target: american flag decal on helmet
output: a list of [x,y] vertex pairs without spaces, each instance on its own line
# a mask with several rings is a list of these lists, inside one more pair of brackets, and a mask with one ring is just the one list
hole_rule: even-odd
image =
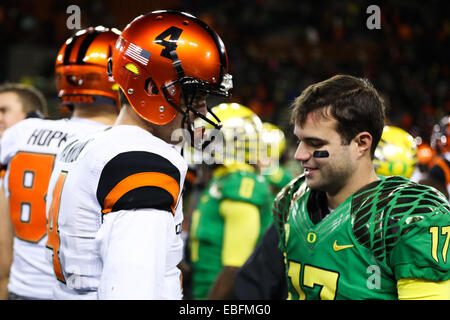
[[125,55],[126,55],[135,60],[138,62],[142,63],[143,65],[147,65],[148,62],[150,57],[151,53],[147,51],[132,43],[130,43],[125,53]]

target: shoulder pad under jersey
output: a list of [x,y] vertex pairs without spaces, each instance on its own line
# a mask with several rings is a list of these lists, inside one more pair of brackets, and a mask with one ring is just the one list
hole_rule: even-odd
[[222,183],[222,192],[223,198],[226,198],[238,201],[248,202],[258,206],[264,203],[268,198],[270,194],[270,187],[267,180],[263,176],[250,172],[242,172],[236,171],[222,178],[221,185]]
[[415,183],[400,176],[392,176],[371,183],[356,192],[353,196],[351,210],[353,232],[359,243],[370,249],[378,260],[382,261],[386,259],[392,249],[399,240],[433,215],[450,213],[450,206],[444,195],[432,187]]
[[272,212],[274,217],[274,221],[283,224],[287,221],[288,216],[291,205],[297,199],[303,195],[308,189],[307,185],[305,182],[305,176],[306,175],[302,174],[289,182],[277,195],[274,201]]
[[118,154],[107,163],[102,170],[97,190],[97,198],[102,208],[104,214],[112,211],[127,210],[145,208],[151,208],[168,211],[174,213],[174,209],[178,201],[180,190],[180,170],[172,162],[158,154],[145,151],[131,151]]

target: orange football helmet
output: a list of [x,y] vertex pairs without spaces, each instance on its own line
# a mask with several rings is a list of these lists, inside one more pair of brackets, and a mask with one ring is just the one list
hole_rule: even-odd
[[[220,129],[219,120],[213,122],[191,107],[196,94],[211,94],[229,97],[232,86],[232,76],[227,74],[228,60],[225,47],[219,36],[206,24],[190,14],[169,10],[161,10],[148,13],[135,18],[122,32],[113,51],[110,67],[110,71],[132,107],[143,119],[154,124],[163,125],[172,121],[180,111],[183,116],[183,124],[187,123],[187,127],[191,134],[193,129],[189,117],[189,111]],[[180,106],[183,98],[185,110]]]
[[107,71],[108,60],[112,53],[113,48],[120,33],[117,29],[109,29],[101,26],[97,26],[78,31],[74,36],[68,39],[60,49],[56,59],[55,68],[56,84],[58,95],[61,100],[63,105],[69,105],[75,103],[94,103],[111,104],[119,106],[118,95],[118,87],[115,83],[112,77],[108,76]]

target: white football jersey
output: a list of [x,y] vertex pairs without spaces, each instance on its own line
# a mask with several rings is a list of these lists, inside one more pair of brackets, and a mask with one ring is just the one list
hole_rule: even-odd
[[137,126],[120,125],[82,139],[68,145],[57,159],[48,189],[47,213],[50,227],[47,248],[48,258],[53,264],[58,281],[55,287],[55,299],[144,299],[148,298],[163,299],[181,299],[180,269],[176,268],[182,257],[183,243],[181,238],[182,208],[182,189],[187,169],[187,164],[176,148]]
[[13,248],[13,262],[11,267],[8,287],[9,291],[20,296],[33,299],[51,299],[54,275],[51,267],[45,257],[45,245],[47,241],[46,205],[45,201],[49,182],[56,155],[63,149],[67,142],[76,137],[104,129],[108,126],[95,121],[75,117],[71,119],[48,120],[32,118],[21,121],[4,132],[0,146],[0,163],[7,166],[3,182],[10,209],[10,214],[14,227],[15,234]]

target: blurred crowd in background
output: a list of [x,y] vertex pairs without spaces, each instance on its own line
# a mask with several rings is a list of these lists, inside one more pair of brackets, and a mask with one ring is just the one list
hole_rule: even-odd
[[370,30],[365,24],[370,14],[365,11],[371,3],[360,0],[337,1],[259,0],[236,1],[178,0],[152,1],[135,0],[131,1],[112,0],[102,1],[3,0],[0,6],[0,82],[15,81],[33,85],[44,92],[49,102],[50,117],[58,117],[56,91],[53,78],[55,57],[58,49],[65,40],[76,31],[67,29],[66,22],[70,14],[66,13],[68,5],[76,4],[81,10],[81,28],[99,25],[123,29],[132,17],[156,9],[179,9],[192,13],[210,24],[221,36],[227,48],[234,81],[233,101],[247,106],[256,112],[264,122],[268,120],[290,131],[286,111],[295,97],[310,84],[327,78],[339,72],[368,78],[382,94],[387,105],[389,123],[407,130],[414,136],[421,136],[425,141],[429,139],[433,125],[450,111],[449,77],[450,23],[445,1],[387,1],[379,4],[381,11],[381,29]]

